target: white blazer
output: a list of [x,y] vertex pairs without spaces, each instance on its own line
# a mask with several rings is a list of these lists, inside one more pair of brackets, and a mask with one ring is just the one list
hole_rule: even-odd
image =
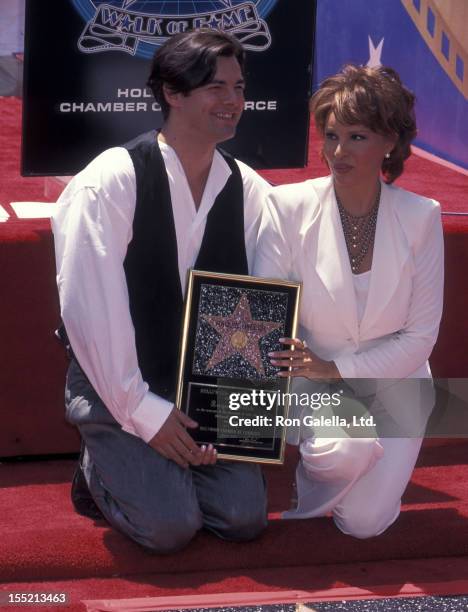
[[372,379],[381,400],[400,424],[405,425],[410,413],[414,418],[422,410],[427,417],[433,406],[433,396],[427,394],[427,385],[402,385],[402,379],[431,377],[428,360],[437,337],[443,302],[443,238],[439,204],[435,201],[383,183],[377,222],[368,298],[362,321],[358,321],[357,306],[352,274],[331,177],[330,176],[273,188],[264,211],[257,249],[254,273],[259,276],[303,281],[303,292],[300,313],[299,337],[306,339],[310,349],[323,359],[334,360],[343,379]]

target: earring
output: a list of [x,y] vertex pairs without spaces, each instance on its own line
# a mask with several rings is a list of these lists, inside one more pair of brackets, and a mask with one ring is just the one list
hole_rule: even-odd
[[386,158],[384,159],[388,159],[386,160],[390,159],[391,154],[388,152],[387,152],[384,157]]

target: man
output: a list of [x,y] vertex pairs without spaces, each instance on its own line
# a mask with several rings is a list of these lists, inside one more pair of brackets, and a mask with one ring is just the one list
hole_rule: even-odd
[[247,540],[257,536],[266,526],[266,498],[263,477],[257,464],[217,461],[213,447],[198,447],[188,431],[198,425],[173,406],[184,287],[188,268],[246,274],[251,269],[266,184],[253,170],[216,150],[216,145],[234,136],[244,105],[244,52],[239,42],[222,32],[209,30],[184,33],[171,38],[156,52],[148,84],[161,106],[165,122],[160,132],[143,135],[130,144],[105,151],[72,181],[60,198],[60,208],[53,221],[62,319],[74,354],[67,377],[66,408],[68,421],[78,426],[84,443],[80,465],[71,491],[76,510],[93,516],[86,495],[90,496],[109,523],[145,547],[164,554],[182,548],[202,526],[226,539]]

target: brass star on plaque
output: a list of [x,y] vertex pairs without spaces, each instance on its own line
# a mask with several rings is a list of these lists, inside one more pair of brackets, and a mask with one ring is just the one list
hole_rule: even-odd
[[240,299],[231,315],[227,316],[209,315],[202,315],[203,319],[216,330],[221,337],[212,355],[207,364],[206,369],[210,369],[234,354],[240,354],[260,375],[265,375],[260,352],[259,340],[271,332],[282,327],[282,323],[270,321],[253,320],[248,299],[246,293],[242,293]]

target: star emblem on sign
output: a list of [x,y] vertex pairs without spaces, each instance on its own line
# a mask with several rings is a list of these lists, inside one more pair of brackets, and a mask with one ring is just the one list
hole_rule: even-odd
[[202,318],[220,334],[220,339],[206,367],[209,370],[231,356],[237,354],[243,357],[260,375],[265,375],[259,344],[260,339],[282,326],[282,323],[270,321],[254,320],[251,313],[250,306],[246,293],[242,293],[234,311],[229,316],[209,315],[202,315]]

